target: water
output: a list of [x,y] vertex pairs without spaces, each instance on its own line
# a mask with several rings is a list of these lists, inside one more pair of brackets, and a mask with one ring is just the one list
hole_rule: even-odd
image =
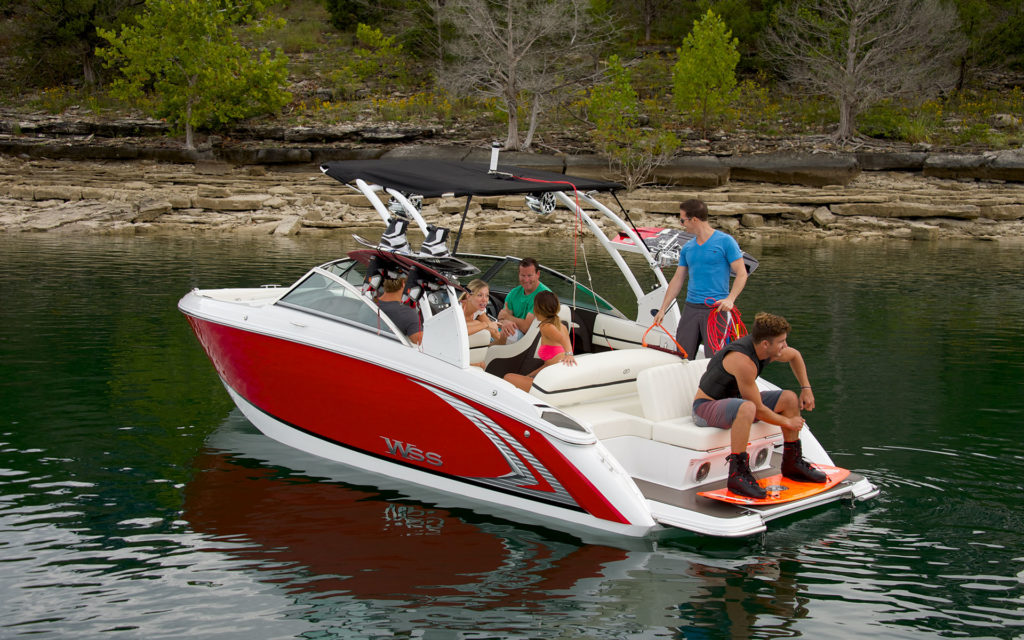
[[[258,434],[234,408],[175,305],[189,287],[290,283],[311,265],[336,256],[348,245],[339,241],[172,237],[104,238],[45,235],[0,238],[0,636],[172,638],[516,638],[1023,637],[1024,625],[1024,517],[1020,429],[1024,411],[1022,246],[985,243],[745,244],[762,262],[739,301],[748,324],[759,309],[783,314],[795,325],[789,341],[805,354],[819,406],[808,419],[838,463],[870,476],[882,489],[880,498],[852,509],[835,505],[774,524],[764,540],[723,541],[682,533],[618,548],[373,488],[371,479],[285,448]],[[569,270],[573,253],[556,241],[514,243],[476,239],[465,248],[498,253],[527,253]],[[605,280],[608,271],[591,248],[587,255],[592,276]],[[791,385],[787,367],[773,364],[766,376]]]

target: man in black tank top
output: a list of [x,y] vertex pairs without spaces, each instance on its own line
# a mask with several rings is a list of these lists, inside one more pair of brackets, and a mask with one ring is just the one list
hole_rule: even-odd
[[[783,317],[760,312],[755,318],[751,334],[729,344],[712,357],[700,382],[693,406],[693,419],[698,426],[731,429],[731,449],[728,488],[731,492],[754,498],[765,498],[766,491],[758,486],[750,470],[746,449],[752,423],[759,420],[780,426],[784,436],[784,447],[781,471],[785,477],[802,482],[825,482],[828,476],[803,460],[799,433],[805,422],[800,414],[801,410],[814,410],[814,398],[803,358],[799,351],[787,345],[787,338],[791,327]],[[755,381],[767,363],[773,361],[788,362],[800,385],[800,396],[788,390],[760,392]]]

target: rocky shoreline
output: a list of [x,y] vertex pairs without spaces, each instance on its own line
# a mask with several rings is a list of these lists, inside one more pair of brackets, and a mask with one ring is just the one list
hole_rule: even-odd
[[[307,132],[307,140],[273,144],[263,139],[235,142],[210,139],[202,150],[188,152],[146,135],[152,123],[120,123],[142,137],[113,139],[55,122],[29,135],[8,123],[0,133],[0,232],[131,233],[171,232],[294,235],[349,234],[352,230],[381,227],[379,217],[362,196],[321,175],[317,163],[331,159],[413,157],[486,161],[487,149],[425,144],[423,129],[393,129],[390,142],[369,140],[367,130],[349,130],[350,140],[321,142],[324,132]],[[908,150],[837,153],[812,149],[741,156],[695,155],[680,157],[656,172],[658,185],[618,195],[636,226],[673,226],[681,200],[697,196],[708,202],[715,226],[744,237],[794,235],[818,238],[901,238],[905,239],[970,238],[990,240],[1024,239],[1024,151],[960,154]],[[541,216],[528,211],[522,197],[475,198],[465,225],[467,234],[566,235],[573,229],[568,209]],[[607,160],[598,156],[507,153],[502,162],[585,176],[611,178]],[[456,228],[463,209],[459,201],[427,200],[422,213],[429,223]]]

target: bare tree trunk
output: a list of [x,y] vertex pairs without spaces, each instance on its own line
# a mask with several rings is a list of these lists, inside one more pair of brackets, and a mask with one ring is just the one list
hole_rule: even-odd
[[185,122],[185,148],[188,150],[195,150],[194,137],[194,129],[192,123],[192,100],[190,99],[186,105]]
[[518,129],[519,125],[518,110],[518,97],[506,95],[505,99],[508,112],[508,126],[507,135],[504,147],[505,150],[520,150],[519,135]]
[[98,82],[98,78],[95,69],[93,58],[89,53],[85,53],[82,58],[83,78],[86,86],[90,88],[97,86]]
[[641,10],[644,33],[644,42],[650,42],[652,27],[654,16],[654,8],[653,6],[654,0],[641,0]]
[[850,140],[853,136],[855,118],[856,114],[853,107],[853,98],[856,90],[851,86],[852,78],[856,78],[857,56],[859,44],[859,20],[853,19],[848,26],[845,56],[845,72],[838,98],[838,103],[840,119],[838,127],[834,135],[836,139],[843,141]]
[[435,74],[439,79],[444,72],[444,43],[443,18],[442,11],[445,5],[445,0],[428,0],[427,4],[430,8],[432,14],[435,40],[435,47],[433,52],[435,59]]
[[963,89],[966,82],[968,62],[968,55],[964,54],[960,59],[959,70],[957,80],[955,86],[955,91],[959,94]]
[[531,147],[533,138],[537,125],[541,108],[542,98],[538,95],[534,95],[533,98],[529,122],[528,128],[522,148],[524,151]]
[[701,123],[702,139],[708,139],[708,129],[707,125],[708,121],[708,96],[706,93],[702,99],[702,110]]
[[839,111],[840,118],[838,127],[833,135],[837,140],[846,141],[852,139],[854,135],[855,110],[847,97],[840,98]]

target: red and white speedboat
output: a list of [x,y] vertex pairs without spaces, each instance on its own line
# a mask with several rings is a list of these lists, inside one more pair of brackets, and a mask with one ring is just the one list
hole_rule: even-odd
[[[767,521],[829,502],[871,498],[879,490],[857,472],[807,498],[771,505],[732,505],[697,494],[725,486],[729,432],[694,426],[689,407],[707,360],[685,361],[675,354],[671,339],[663,333],[642,347],[651,318],[668,286],[656,249],[591,193],[618,189],[618,184],[518,168],[419,160],[329,162],[321,168],[328,175],[363,192],[388,226],[380,243],[311,269],[291,287],[192,290],[179,303],[237,407],[264,434],[301,450],[409,484],[457,495],[482,510],[553,528],[641,536],[672,527],[718,536],[737,537],[764,532]],[[427,224],[419,211],[424,197],[523,194],[535,208],[548,212],[556,202],[570,209],[610,255],[637,300],[637,317],[629,318],[583,283],[545,268],[541,280],[561,297],[565,319],[573,328],[578,367],[555,365],[540,372],[529,394],[502,380],[503,373],[536,369],[537,325],[515,344],[494,346],[481,341],[487,332],[469,338],[457,296],[462,282],[477,276],[489,281],[495,311],[516,277],[518,258],[448,254],[448,231]],[[422,343],[415,346],[374,303],[373,287],[387,271],[408,276],[407,298],[422,314]],[[756,422],[748,449],[756,476],[776,474],[781,457],[782,433],[774,426]],[[645,292],[622,253],[642,255],[658,286]],[[820,466],[833,463],[809,429],[802,434],[804,457]],[[410,251],[404,230],[413,222],[424,235],[420,252]],[[594,221],[602,217],[613,224],[620,236],[610,240]],[[679,313],[673,308],[664,323],[673,332]]]

